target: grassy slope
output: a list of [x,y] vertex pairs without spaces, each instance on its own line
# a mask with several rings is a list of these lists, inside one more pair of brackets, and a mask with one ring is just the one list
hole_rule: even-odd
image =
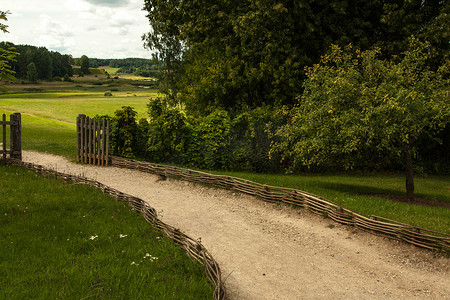
[[0,299],[7,299],[77,299],[96,298],[139,299],[143,298],[156,299],[212,299],[212,287],[203,275],[203,267],[189,259],[180,248],[162,236],[126,205],[106,196],[99,191],[86,186],[70,184],[51,178],[44,178],[22,168],[14,167],[0,166],[0,234]]

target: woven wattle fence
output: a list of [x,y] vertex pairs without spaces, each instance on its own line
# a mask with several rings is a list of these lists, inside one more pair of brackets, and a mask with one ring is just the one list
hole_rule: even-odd
[[28,169],[33,170],[37,173],[46,176],[55,177],[70,183],[81,184],[85,184],[101,190],[102,192],[119,200],[126,202],[144,217],[145,220],[154,227],[160,230],[168,237],[181,247],[189,256],[205,266],[205,275],[211,281],[215,288],[214,293],[214,299],[221,300],[226,298],[226,293],[224,284],[222,280],[220,268],[218,264],[202,244],[171,226],[158,219],[156,210],[143,200],[139,198],[129,195],[107,186],[97,181],[82,177],[63,173],[48,169],[42,166],[24,162],[16,159],[11,159],[6,161],[13,165],[24,166]]
[[246,180],[239,178],[223,175],[217,175],[171,166],[138,161],[119,157],[111,156],[111,165],[118,167],[130,169],[134,169],[165,177],[170,177],[195,183],[206,184],[221,188],[235,190],[250,195],[258,197],[268,202],[289,204],[304,208],[319,215],[326,216],[339,223],[351,226],[368,231],[391,239],[400,240],[421,247],[436,251],[442,251],[450,253],[450,235],[443,233],[417,227],[381,217],[372,215],[368,216],[349,210],[318,196],[302,191],[294,189],[269,186]]

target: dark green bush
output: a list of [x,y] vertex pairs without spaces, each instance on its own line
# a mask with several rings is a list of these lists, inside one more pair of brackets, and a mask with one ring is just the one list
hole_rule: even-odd
[[187,142],[189,138],[190,132],[186,118],[182,112],[175,108],[168,106],[166,102],[159,99],[151,99],[148,105],[148,113],[150,117],[150,121],[148,125],[148,133],[147,152],[146,156],[153,161],[162,162],[182,163],[184,154],[186,153]]
[[137,150],[138,125],[136,121],[137,112],[133,108],[129,106],[123,106],[122,109],[116,111],[111,124],[110,145],[112,149],[112,153],[115,155],[121,156],[129,158],[134,158]]

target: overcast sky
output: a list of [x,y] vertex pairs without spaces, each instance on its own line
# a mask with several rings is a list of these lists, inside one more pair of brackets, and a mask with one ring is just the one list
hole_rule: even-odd
[[142,10],[144,0],[1,0],[0,11],[10,11],[7,22],[9,34],[0,33],[0,41],[8,41],[17,44],[25,44],[37,46],[44,46],[50,50],[57,51],[63,54],[71,54],[74,58],[86,55],[91,58],[123,58],[132,57],[151,58],[150,52],[143,47],[141,36],[151,30],[146,16],[146,12]]

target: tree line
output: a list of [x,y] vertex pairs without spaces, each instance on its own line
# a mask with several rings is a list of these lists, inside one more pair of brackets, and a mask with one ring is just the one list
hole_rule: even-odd
[[50,51],[45,47],[39,47],[28,45],[17,45],[7,42],[0,42],[0,48],[5,49],[12,49],[17,54],[14,60],[9,62],[11,68],[15,73],[15,77],[21,79],[32,79],[32,81],[41,80],[51,80],[55,77],[63,78],[67,73],[67,76],[73,76],[73,70],[72,68],[73,60],[71,56],[54,51]]

